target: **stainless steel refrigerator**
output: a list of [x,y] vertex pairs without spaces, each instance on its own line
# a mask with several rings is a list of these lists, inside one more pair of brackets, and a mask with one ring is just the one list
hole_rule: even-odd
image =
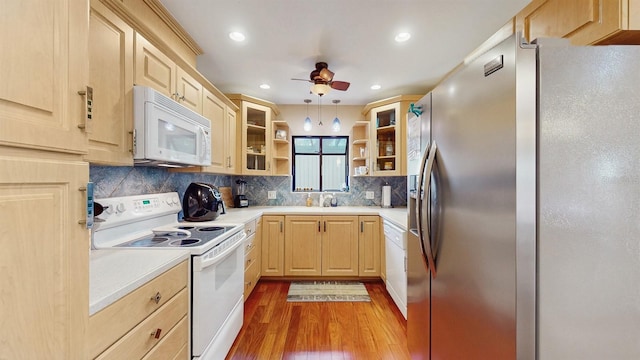
[[[541,39],[535,44],[524,44],[516,34],[459,68],[419,102],[422,106],[422,115],[412,114],[409,121],[408,204],[409,208],[408,259],[408,342],[413,359],[640,359],[640,46],[607,46],[573,47],[563,39]],[[420,156],[414,156],[417,143]]]

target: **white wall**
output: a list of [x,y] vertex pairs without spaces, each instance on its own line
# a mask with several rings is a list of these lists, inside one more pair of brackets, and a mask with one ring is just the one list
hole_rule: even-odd
[[[290,134],[293,136],[316,135],[323,135],[327,136],[336,135],[351,135],[351,129],[355,121],[365,120],[361,112],[364,106],[362,105],[338,105],[337,110],[337,115],[341,122],[341,132],[332,132],[332,124],[333,120],[336,116],[336,106],[331,103],[331,99],[323,99],[323,105],[321,105],[321,114],[323,126],[318,126],[318,103],[317,99],[312,99],[313,102],[308,105],[309,116],[312,121],[312,127],[311,131],[307,132],[303,130],[304,121],[307,116],[307,105],[301,100],[301,105],[278,105],[280,113],[276,120],[286,120],[290,128]],[[325,105],[326,101],[330,105]]]

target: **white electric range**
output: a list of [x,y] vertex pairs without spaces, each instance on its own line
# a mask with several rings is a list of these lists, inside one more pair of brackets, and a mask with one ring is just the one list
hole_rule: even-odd
[[191,295],[191,347],[193,359],[216,359],[227,353],[240,330],[243,322],[244,255],[242,244],[246,237],[243,224],[225,223],[218,220],[206,222],[179,222],[177,214],[182,210],[178,193],[166,193],[95,199],[104,208],[102,213],[96,217],[92,233],[92,248],[97,249],[187,249],[191,251],[192,258]]

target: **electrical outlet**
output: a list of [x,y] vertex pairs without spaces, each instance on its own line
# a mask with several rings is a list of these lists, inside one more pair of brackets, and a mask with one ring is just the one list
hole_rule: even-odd
[[374,191],[366,191],[365,196],[366,194],[366,199],[374,199]]
[[268,199],[276,199],[277,195],[277,192],[275,191],[268,191]]

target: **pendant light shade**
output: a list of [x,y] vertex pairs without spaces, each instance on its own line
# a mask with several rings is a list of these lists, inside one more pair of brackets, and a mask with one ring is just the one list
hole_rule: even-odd
[[336,106],[336,115],[333,121],[332,126],[332,130],[335,132],[339,132],[341,129],[341,124],[337,114],[338,104],[339,102],[340,104],[340,100],[334,100],[332,101]]
[[307,115],[304,121],[304,125],[303,127],[304,131],[310,131],[312,127],[311,118],[310,120],[308,109],[309,103],[312,101],[309,99],[305,99],[304,101],[307,105]]

